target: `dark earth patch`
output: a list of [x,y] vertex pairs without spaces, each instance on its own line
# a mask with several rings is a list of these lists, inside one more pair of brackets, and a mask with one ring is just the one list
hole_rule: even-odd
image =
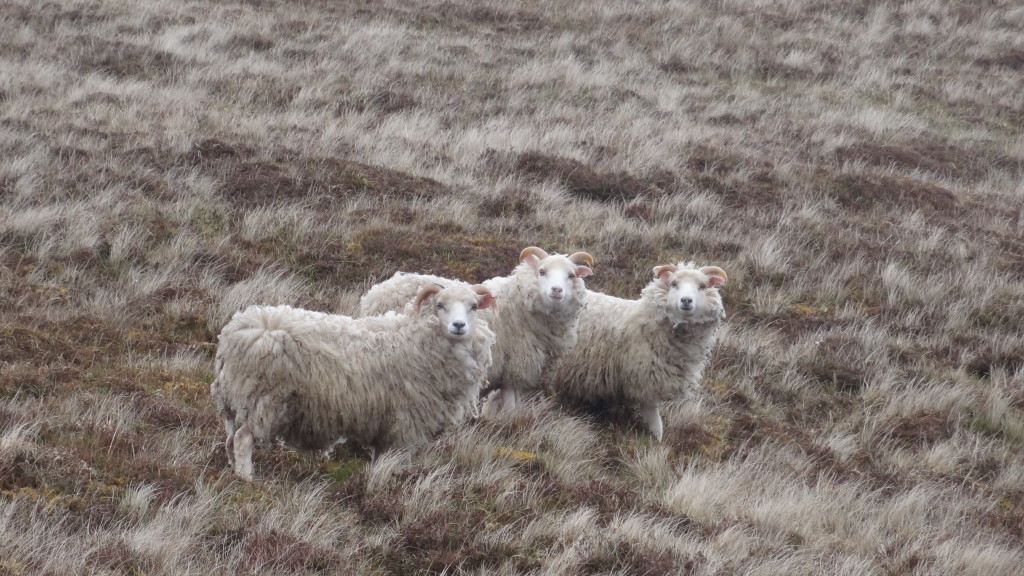
[[72,42],[79,45],[73,51],[77,56],[77,66],[83,71],[95,71],[120,78],[153,79],[165,75],[175,67],[183,64],[180,58],[171,53],[148,46],[120,41],[110,41],[89,37],[82,37]]
[[801,369],[807,374],[822,384],[829,392],[858,393],[864,385],[867,367],[866,354],[859,342],[848,337],[832,335],[823,337],[818,346],[817,354],[802,364]]
[[395,270],[414,271],[459,279],[476,283],[497,276],[507,275],[518,265],[520,252],[524,247],[520,242],[490,237],[478,237],[444,231],[394,229],[367,229],[358,234],[352,243],[346,245],[348,265],[360,271],[359,277],[364,278],[368,270],[379,277],[389,277]]
[[454,506],[430,512],[420,518],[401,527],[392,549],[385,553],[384,565],[387,573],[396,575],[417,573],[430,574],[447,573],[451,566],[457,565],[466,570],[474,570],[488,567],[495,568],[517,555],[522,569],[536,568],[536,561],[530,561],[507,543],[501,542],[490,542],[479,538],[486,529],[484,511],[478,508]]
[[243,560],[239,565],[239,571],[246,573],[256,573],[274,569],[281,570],[290,573],[297,573],[301,571],[310,571],[324,573],[336,570],[342,560],[335,551],[318,548],[293,535],[272,529],[264,531],[258,528],[247,532],[242,539],[244,552],[242,556]]
[[1019,71],[1024,69],[1024,49],[1018,48],[1007,48],[997,54],[993,55],[987,55],[976,59],[975,62],[980,66],[987,68],[996,67],[1000,67],[1015,71]]
[[889,437],[903,444],[911,446],[930,443],[951,437],[955,429],[953,420],[948,414],[920,413],[914,415],[897,417],[892,423]]
[[983,177],[994,169],[1021,170],[1021,161],[1004,155],[996,155],[973,149],[965,145],[958,146],[928,141],[914,141],[895,145],[890,145],[867,142],[839,148],[836,152],[836,160],[840,166],[849,163],[861,162],[869,166],[886,169],[892,168],[905,171],[922,170],[945,177],[977,179]]
[[745,208],[749,206],[770,207],[779,205],[783,197],[782,184],[776,177],[772,165],[766,161],[755,161],[708,146],[696,145],[691,151],[690,156],[685,163],[686,169],[683,180],[695,187],[709,191],[719,197],[729,208]]
[[334,157],[306,157],[287,151],[274,151],[268,154],[243,145],[236,145],[216,139],[205,139],[195,144],[180,161],[214,177],[222,183],[224,196],[239,208],[255,208],[298,199],[305,199],[319,207],[328,208],[337,200],[356,195],[365,195],[392,200],[404,200],[435,197],[451,193],[446,187],[431,179],[413,176],[397,171]]
[[878,207],[889,208],[920,209],[927,213],[936,213],[951,216],[960,204],[954,193],[937,185],[913,178],[895,175],[865,174],[841,174],[827,176],[827,191],[842,207],[854,210],[868,210]]
[[530,192],[524,188],[514,188],[501,191],[497,194],[481,202],[478,212],[481,216],[495,218],[530,218],[535,212],[534,202]]
[[534,152],[527,152],[520,154],[508,154],[490,150],[486,154],[485,162],[490,172],[495,175],[520,175],[528,180],[537,182],[551,180],[561,183],[574,195],[583,199],[605,202],[632,200],[643,195],[657,197],[664,195],[675,183],[675,177],[668,172],[658,173],[641,178],[622,172],[612,173],[600,173],[576,160]]

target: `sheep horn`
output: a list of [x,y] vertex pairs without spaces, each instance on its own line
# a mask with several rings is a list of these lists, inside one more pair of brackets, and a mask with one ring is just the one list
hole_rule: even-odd
[[542,249],[533,245],[522,250],[520,257],[520,262],[524,261],[528,256],[532,255],[536,256],[539,260],[543,260],[548,258],[548,254]]
[[482,284],[478,284],[470,286],[471,289],[481,297],[481,308],[485,308],[489,307],[493,309],[494,313],[498,314],[497,297],[493,295],[489,288]]
[[722,278],[722,284],[727,283],[727,275],[725,271],[721,268],[716,266],[709,266],[701,268],[701,272],[708,276],[716,276]]
[[420,288],[414,301],[414,308],[419,313],[422,302],[429,297],[438,293],[445,288],[437,283],[433,283]]
[[480,296],[486,295],[491,296],[493,295],[488,287],[482,284],[477,284],[469,287]]
[[654,267],[653,271],[655,278],[661,278],[663,274],[670,274],[678,270],[677,265],[671,264],[667,265],[658,266]]
[[580,264],[581,261],[586,263],[589,267],[593,268],[594,264],[593,257],[585,252],[577,252],[567,257],[569,260],[575,264]]

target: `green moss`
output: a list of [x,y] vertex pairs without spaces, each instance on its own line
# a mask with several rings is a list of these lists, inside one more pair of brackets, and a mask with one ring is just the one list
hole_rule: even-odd
[[340,463],[330,461],[325,464],[325,468],[326,476],[330,478],[334,483],[341,485],[347,484],[354,474],[362,470],[366,463],[364,460],[357,458],[349,458]]

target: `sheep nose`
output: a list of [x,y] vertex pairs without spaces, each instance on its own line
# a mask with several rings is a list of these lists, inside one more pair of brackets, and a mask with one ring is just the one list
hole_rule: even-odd
[[563,288],[556,286],[551,288],[552,295],[553,294],[560,294],[563,292]]
[[462,330],[466,325],[466,323],[462,321],[456,321],[452,323],[452,326],[458,330]]
[[680,298],[680,305],[685,308],[691,307],[693,303],[693,299],[689,297],[684,297]]

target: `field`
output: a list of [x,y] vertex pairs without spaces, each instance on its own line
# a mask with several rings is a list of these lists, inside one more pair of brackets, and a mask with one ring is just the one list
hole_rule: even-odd
[[[713,1],[225,1],[11,0],[0,7],[0,574],[376,574],[1013,575],[1024,571],[1024,52],[1024,9],[1009,2]],[[365,289],[401,268],[477,281],[508,273],[529,244],[564,253],[586,250],[597,260],[589,289],[636,298],[656,265],[692,260],[727,270],[727,325],[709,363],[699,402],[667,405],[665,441],[655,442],[631,413],[591,413],[543,399],[489,420],[472,422],[412,451],[376,453],[345,445],[328,457],[275,447],[256,451],[256,482],[239,482],[226,467],[222,423],[208,394],[217,332],[235,310],[250,303],[281,303],[350,314]]]

